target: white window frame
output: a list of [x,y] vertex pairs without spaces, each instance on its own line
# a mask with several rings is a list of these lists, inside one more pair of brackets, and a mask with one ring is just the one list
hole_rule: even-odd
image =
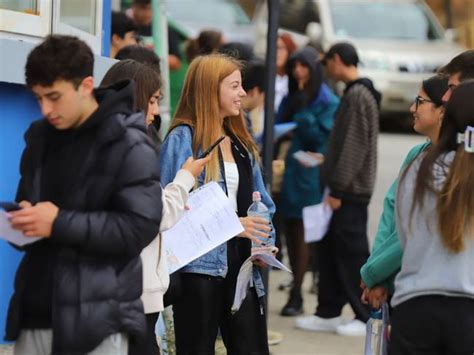
[[40,14],[38,15],[29,14],[18,11],[0,9],[0,31],[36,37],[43,37],[51,33],[51,26],[52,24],[51,19],[52,11],[51,0],[38,0],[39,4],[38,8]]
[[103,8],[101,0],[96,0],[95,29],[95,34],[92,34],[69,25],[64,23],[60,21],[60,8],[62,0],[53,0],[53,7],[52,26],[53,33],[76,36],[81,39],[85,41],[91,48],[96,55],[101,55],[102,45],[102,16]]
[[[94,54],[101,55],[102,47],[102,24],[103,0],[96,0],[95,19],[95,35],[61,22],[60,21],[60,8],[62,0],[38,0],[38,8],[41,15],[34,15],[10,10],[0,9],[0,38],[21,38],[27,41],[36,42],[40,39],[50,34],[60,34],[76,36],[86,42],[91,48]],[[79,0],[82,1],[90,1],[88,0]]]

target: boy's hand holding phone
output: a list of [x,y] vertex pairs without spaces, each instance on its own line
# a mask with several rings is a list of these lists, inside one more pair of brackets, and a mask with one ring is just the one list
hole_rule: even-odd
[[59,208],[51,202],[40,202],[33,206],[27,201],[20,202],[21,209],[19,210],[9,212],[11,216],[10,221],[13,229],[20,230],[26,237],[42,237],[47,238],[51,236],[53,223],[57,216],[59,211]]

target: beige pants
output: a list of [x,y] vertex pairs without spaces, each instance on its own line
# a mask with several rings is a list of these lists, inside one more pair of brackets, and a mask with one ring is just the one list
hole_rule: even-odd
[[[36,330],[22,330],[14,346],[14,355],[50,355],[52,351],[52,331],[47,329],[38,329]],[[108,337],[92,351],[87,354],[92,355],[128,355],[128,339],[126,334],[117,333]]]

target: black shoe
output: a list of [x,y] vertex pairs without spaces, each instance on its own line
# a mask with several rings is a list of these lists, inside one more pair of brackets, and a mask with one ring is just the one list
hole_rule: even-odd
[[287,303],[283,308],[280,313],[283,316],[295,316],[299,315],[303,313],[303,298],[302,298],[300,290],[292,289],[290,292],[290,296],[288,301]]

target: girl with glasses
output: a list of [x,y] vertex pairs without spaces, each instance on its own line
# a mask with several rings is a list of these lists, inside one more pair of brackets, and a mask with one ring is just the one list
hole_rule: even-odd
[[395,293],[392,300],[393,310],[391,341],[389,355],[413,354],[466,355],[474,353],[474,230],[474,154],[464,141],[474,126],[474,82],[468,81],[461,84],[454,90],[448,103],[437,143],[427,152],[419,155],[401,175],[396,202],[396,223],[403,254],[401,270],[395,281]]
[[[370,256],[361,269],[362,285],[363,290],[362,301],[369,304],[376,309],[380,307],[382,303],[386,301],[389,294],[393,294],[394,289],[393,284],[394,277],[400,269],[403,252],[400,245],[395,225],[394,207],[398,178],[392,184],[385,196],[383,211],[379,224]],[[444,113],[442,97],[448,89],[448,79],[437,75],[423,81],[416,98],[410,109],[414,119],[414,130],[428,138],[427,142],[413,147],[406,157],[401,169],[403,169],[421,153],[437,142],[440,128]]]

